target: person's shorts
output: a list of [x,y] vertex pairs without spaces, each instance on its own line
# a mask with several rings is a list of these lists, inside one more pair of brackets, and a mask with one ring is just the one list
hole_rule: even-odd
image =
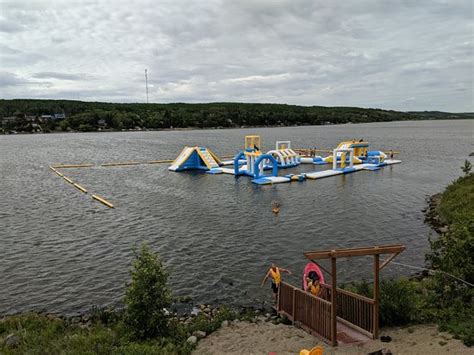
[[273,291],[273,293],[277,294],[278,292],[278,285],[276,285],[273,281],[271,284],[271,287]]

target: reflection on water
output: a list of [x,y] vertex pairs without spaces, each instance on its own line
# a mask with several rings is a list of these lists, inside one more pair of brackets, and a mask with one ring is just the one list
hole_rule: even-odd
[[[424,224],[422,211],[426,196],[435,193],[460,174],[459,168],[472,150],[473,122],[468,120],[380,123],[353,125],[236,130],[213,130],[170,132],[139,132],[0,136],[0,313],[37,309],[70,313],[119,301],[122,295],[134,246],[144,241],[159,251],[171,271],[173,290],[180,295],[191,295],[196,302],[248,303],[269,297],[269,290],[258,286],[268,266],[272,261],[296,273],[290,280],[298,284],[304,263],[303,252],[317,249],[395,243],[404,243],[409,248],[398,259],[403,263],[423,265],[429,230]],[[221,155],[233,153],[243,146],[243,135],[252,133],[261,134],[265,151],[272,149],[276,140],[291,140],[294,147],[332,148],[343,140],[359,137],[368,140],[374,149],[392,149],[401,151],[402,164],[372,172],[366,171],[314,181],[268,186],[253,186],[248,178],[194,173],[170,173],[163,164],[125,167],[101,167],[67,170],[68,175],[93,192],[110,199],[117,209],[110,210],[82,194],[48,170],[49,164],[137,160],[142,161],[176,157],[184,145],[204,145]],[[339,281],[359,280],[370,275],[370,259],[358,258],[339,262]],[[411,272],[392,265],[383,270],[383,278]],[[273,200],[281,201],[281,212],[275,216],[270,209]],[[291,170],[297,172],[324,169],[305,165]]]

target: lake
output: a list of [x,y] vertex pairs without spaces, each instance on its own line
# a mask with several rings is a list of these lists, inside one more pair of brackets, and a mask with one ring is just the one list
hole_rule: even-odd
[[[117,305],[123,296],[134,247],[145,241],[161,255],[171,274],[170,283],[175,295],[192,297],[194,303],[252,304],[271,299],[270,284],[261,289],[259,284],[271,262],[291,270],[295,275],[283,278],[299,285],[305,261],[302,252],[310,250],[403,243],[408,247],[395,261],[422,267],[431,229],[423,223],[427,196],[438,192],[462,173],[460,167],[473,149],[474,122],[470,120],[451,121],[419,121],[300,127],[221,130],[97,133],[0,136],[0,314],[34,310],[72,314],[97,306]],[[99,167],[61,170],[89,190],[111,201],[117,208],[109,209],[79,191],[49,170],[48,165],[62,163],[100,163],[116,161],[144,161],[175,158],[184,146],[207,146],[219,155],[235,154],[241,149],[245,134],[260,134],[264,151],[273,149],[276,140],[290,140],[295,148],[333,148],[341,141],[355,138],[368,140],[372,150],[399,150],[402,163],[373,172],[365,171],[313,181],[269,186],[255,186],[248,177],[168,172],[168,164],[121,167]],[[371,280],[371,258],[354,258],[338,261],[338,278],[341,282]],[[415,270],[392,264],[383,270],[381,277],[389,278],[412,274]],[[321,169],[315,166],[304,165],[284,172],[300,172]],[[282,205],[279,215],[272,214],[271,205],[277,199]]]

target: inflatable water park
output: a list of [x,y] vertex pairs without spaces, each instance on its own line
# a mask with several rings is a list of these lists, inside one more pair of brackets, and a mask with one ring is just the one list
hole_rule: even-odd
[[[312,180],[351,173],[359,171],[376,171],[385,166],[401,163],[401,160],[393,159],[393,150],[389,158],[385,152],[378,150],[369,150],[369,143],[363,140],[344,141],[338,144],[336,148],[332,150],[330,155],[324,157],[319,155],[309,156],[296,151],[291,148],[291,141],[277,141],[274,149],[265,153],[261,151],[262,144],[260,135],[246,135],[244,142],[244,149],[240,151],[230,160],[222,160],[207,147],[185,147],[168,169],[175,172],[182,172],[192,170],[202,171],[209,174],[224,174],[250,177],[252,182],[259,185],[265,185],[297,181],[300,182],[308,179]],[[302,164],[321,165],[331,165],[331,169],[296,174],[279,172],[296,167]]]

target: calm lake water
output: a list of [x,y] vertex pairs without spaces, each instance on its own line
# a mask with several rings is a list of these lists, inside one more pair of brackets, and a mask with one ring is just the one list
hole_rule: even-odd
[[[120,303],[127,280],[133,247],[145,241],[160,253],[171,273],[171,285],[176,295],[191,295],[194,302],[247,304],[270,299],[270,287],[259,288],[259,284],[271,261],[298,274],[287,279],[298,284],[305,262],[302,252],[320,249],[403,243],[408,249],[395,260],[412,265],[423,265],[430,229],[422,222],[426,196],[440,191],[461,173],[460,167],[473,149],[474,122],[466,120],[379,123],[328,126],[170,132],[135,132],[0,136],[0,314],[31,310],[72,313],[86,310],[95,305],[102,306]],[[272,149],[276,140],[291,140],[293,147],[333,148],[342,140],[363,138],[369,141],[372,149],[400,149],[403,163],[374,172],[361,172],[314,181],[268,186],[254,186],[246,176],[236,179],[232,176],[169,172],[166,165],[145,165],[125,167],[102,167],[63,170],[69,177],[115,204],[116,209],[109,209],[81,193],[49,170],[50,163],[95,163],[132,160],[145,161],[176,157],[184,145],[208,146],[219,155],[235,153],[241,148],[245,134],[261,134],[264,150]],[[371,259],[357,258],[338,262],[340,281],[371,279]],[[391,264],[381,275],[386,278],[410,274],[414,271]],[[279,215],[271,214],[272,200],[279,200],[283,206]],[[291,171],[309,171],[321,168],[305,165]]]

